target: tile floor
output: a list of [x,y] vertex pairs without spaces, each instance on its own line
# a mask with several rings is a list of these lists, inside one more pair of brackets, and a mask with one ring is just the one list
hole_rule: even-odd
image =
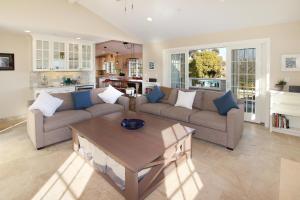
[[[300,138],[279,134],[271,134],[264,127],[246,123],[242,139],[234,151],[229,151],[222,147],[193,138],[193,159],[182,164],[168,176],[158,189],[148,196],[147,200],[172,199],[185,199],[226,200],[224,199],[237,200],[251,199],[256,200],[300,200]],[[84,161],[73,152],[71,141],[54,145],[39,151],[35,151],[27,136],[25,125],[21,125],[10,130],[5,134],[0,134],[0,199],[10,200],[45,199],[106,199],[123,199],[121,195],[111,186]]]

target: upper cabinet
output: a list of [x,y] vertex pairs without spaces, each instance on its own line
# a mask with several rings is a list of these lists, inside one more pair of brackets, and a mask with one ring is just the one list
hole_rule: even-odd
[[82,47],[81,67],[83,70],[87,70],[91,68],[91,61],[92,55],[91,57],[92,52],[92,48],[91,45],[87,45],[84,44],[80,46]]
[[50,69],[55,70],[65,70],[67,69],[66,60],[66,46],[64,42],[53,42],[53,58],[52,67],[51,65]]
[[68,55],[69,55],[68,59],[69,67],[70,70],[78,70],[80,69],[79,56],[79,44],[75,44],[71,43],[69,45],[69,51]]
[[50,52],[49,41],[43,40],[35,40],[33,46],[35,50],[33,53],[33,60],[35,64],[35,68],[38,70],[45,70],[49,69],[50,65],[49,64],[50,56]]
[[87,41],[79,41],[71,39],[54,37],[50,36],[42,36],[33,36],[33,71],[85,71],[92,70],[95,64],[94,53],[95,50],[93,42]]

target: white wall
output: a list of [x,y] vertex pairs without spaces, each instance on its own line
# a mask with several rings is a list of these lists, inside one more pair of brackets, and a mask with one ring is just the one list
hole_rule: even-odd
[[[279,79],[286,78],[291,85],[300,85],[300,72],[281,72],[281,54],[291,54],[300,53],[300,22],[294,22],[290,23],[258,27],[238,30],[232,31],[199,35],[183,38],[174,39],[157,43],[149,43],[144,45],[144,61],[145,73],[152,75],[158,74],[158,78],[162,81],[162,74],[163,64],[163,50],[166,49],[190,46],[211,44],[228,42],[266,38],[270,38],[271,43],[270,62],[271,67],[270,82],[271,89]],[[147,60],[152,60],[156,62],[158,67],[155,71],[149,71],[147,68]]]
[[0,30],[0,53],[14,53],[15,61],[15,71],[0,71],[0,119],[7,117],[24,115],[26,113],[27,101],[29,98],[30,93],[29,88],[29,72],[31,68],[31,37],[26,35],[17,33]]

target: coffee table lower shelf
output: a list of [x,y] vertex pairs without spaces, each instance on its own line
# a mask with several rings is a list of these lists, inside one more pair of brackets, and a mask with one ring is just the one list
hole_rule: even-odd
[[[124,166],[125,170],[125,188],[123,191],[107,174],[97,171],[102,177],[103,177],[122,195],[128,200],[133,200],[144,199],[156,189],[162,182],[166,176],[182,162],[186,160],[191,158],[191,134],[190,134],[180,140],[175,144],[167,148],[164,153],[160,157],[149,163],[142,169],[138,171],[133,171],[129,169]],[[74,151],[81,155],[78,151],[80,147],[78,137],[79,133],[74,129],[72,127],[72,131]],[[138,172],[142,170],[148,168],[152,168],[143,178],[139,180],[138,176]]]

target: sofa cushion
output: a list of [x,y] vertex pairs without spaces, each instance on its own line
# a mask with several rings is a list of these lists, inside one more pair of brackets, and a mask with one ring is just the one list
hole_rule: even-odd
[[34,109],[40,110],[43,114],[44,116],[49,117],[53,115],[58,108],[58,107],[62,105],[63,101],[63,100],[52,96],[46,92],[45,91],[41,91],[39,95],[32,105],[29,108],[29,110],[36,110]]
[[121,92],[112,86],[110,84],[105,90],[104,92],[98,94],[98,95],[105,103],[114,104],[115,104],[119,97],[125,94]]
[[159,101],[162,103],[169,103],[168,100],[169,102],[169,97],[172,90],[172,88],[161,86],[160,89],[164,94],[164,97]]
[[56,112],[53,116],[44,118],[44,131],[47,132],[56,129],[64,127],[73,123],[79,122],[87,119],[91,118],[91,114],[89,112],[82,110],[68,110],[66,111]]
[[93,105],[91,101],[91,98],[90,91],[88,90],[84,91],[81,91],[73,92],[72,95],[74,105],[74,109],[77,110],[85,109]]
[[74,106],[72,96],[70,92],[68,93],[56,93],[50,94],[55,97],[63,100],[63,102],[61,106],[57,109],[57,111],[72,110]]
[[105,103],[101,104],[97,104],[86,109],[90,114],[91,112],[92,117],[101,116],[101,115],[110,114],[116,112],[122,112],[124,111],[124,107],[122,105],[116,104],[112,104]]
[[186,107],[184,108],[192,109],[196,93],[196,91],[189,92],[185,92],[180,90],[179,89],[178,94],[177,100],[175,106],[178,107]]
[[218,112],[218,111],[213,101],[218,98],[224,95],[224,93],[223,92],[209,91],[204,91],[203,94],[203,98],[202,109],[200,110],[206,110],[211,111]]
[[239,108],[235,99],[233,95],[232,91],[228,91],[224,96],[218,98],[213,101],[218,110],[219,114],[225,116],[226,116],[229,111],[233,108],[239,109]]
[[196,93],[196,95],[194,100],[193,107],[197,109],[202,109],[203,97],[203,91],[201,90],[197,90]]
[[178,89],[173,88],[170,93],[169,95],[168,102],[170,105],[175,105],[176,101],[177,101]]
[[161,112],[161,116],[167,117],[168,118],[182,121],[187,122],[189,122],[190,115],[198,111],[196,110],[192,110],[187,108],[181,107],[176,107],[172,106],[172,107],[164,109]]
[[104,92],[105,90],[105,88],[94,88],[96,89],[92,89],[91,92],[91,100],[93,105],[98,104],[104,103],[104,101],[97,95],[100,93]]
[[149,102],[152,103],[156,103],[161,99],[164,97],[164,93],[162,92],[158,86],[154,86],[154,87],[150,93],[146,96]]
[[190,123],[200,126],[215,129],[215,130],[226,131],[226,124],[227,120],[226,116],[219,115],[217,112],[207,111],[200,111],[195,113],[190,116]]
[[161,115],[161,110],[164,109],[171,107],[171,105],[162,103],[144,103],[146,104],[142,104],[139,109],[142,112],[158,115]]

